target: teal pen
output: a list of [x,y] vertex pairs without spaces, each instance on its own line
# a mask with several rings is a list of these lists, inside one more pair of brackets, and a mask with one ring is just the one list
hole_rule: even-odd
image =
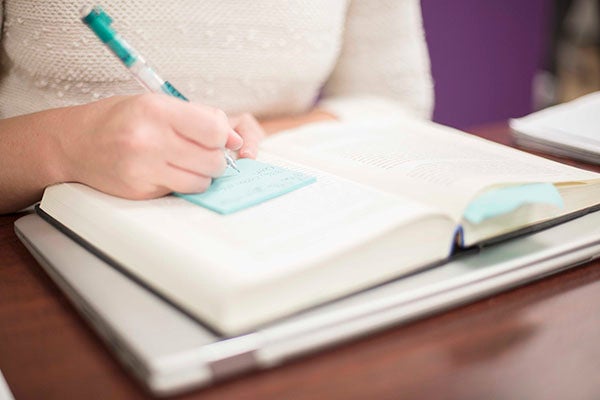
[[[141,55],[136,51],[111,27],[112,19],[100,6],[86,6],[81,9],[81,19],[97,36],[122,62],[139,83],[148,90],[155,93],[164,93],[181,99],[185,101],[189,101],[186,97],[179,92],[173,85],[159,77],[157,73],[151,68]],[[224,154],[227,166],[232,168],[238,172],[240,172],[233,158],[232,158],[225,149]]]

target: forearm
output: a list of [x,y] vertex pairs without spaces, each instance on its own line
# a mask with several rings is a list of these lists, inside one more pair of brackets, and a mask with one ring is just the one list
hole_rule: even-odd
[[58,138],[64,125],[64,110],[56,109],[33,114],[0,120],[0,214],[14,212],[32,204],[40,199],[44,188],[65,179],[64,172],[60,163],[60,142]]
[[332,114],[326,111],[318,109],[313,109],[306,113],[294,116],[265,119],[260,121],[262,127],[268,135],[281,131],[298,127],[306,124],[324,121],[329,121],[336,120],[336,117]]

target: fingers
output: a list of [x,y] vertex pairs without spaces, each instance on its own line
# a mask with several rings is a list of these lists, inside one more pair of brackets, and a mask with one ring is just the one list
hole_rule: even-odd
[[186,170],[195,174],[207,177],[217,177],[222,175],[226,168],[226,163],[223,150],[219,149],[207,149],[188,139],[182,136],[178,133],[174,133],[173,137],[169,144],[169,149],[167,149],[167,159],[168,163],[181,169]]
[[231,134],[231,126],[228,118],[224,111],[219,109],[199,104],[186,102],[165,96],[161,96],[166,105],[166,111],[169,115],[168,120],[172,129],[188,139],[207,149],[223,149],[228,141]]
[[208,177],[195,174],[173,165],[168,165],[163,172],[163,180],[166,182],[165,186],[174,192],[185,193],[200,193],[206,191],[210,185],[212,180]]
[[[245,113],[230,119],[236,132],[240,135],[243,140],[243,144],[239,149],[239,153],[240,157],[249,158],[256,158],[258,151],[258,146],[260,142],[266,135],[263,129],[255,118],[250,113]],[[231,148],[233,150],[237,149]]]

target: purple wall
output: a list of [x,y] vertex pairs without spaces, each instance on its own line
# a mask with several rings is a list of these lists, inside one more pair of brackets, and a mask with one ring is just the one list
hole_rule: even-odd
[[423,13],[435,84],[436,104],[434,120],[447,125],[463,128],[487,122],[504,120],[510,117],[521,116],[532,111],[531,80],[540,62],[547,37],[547,26],[550,4],[547,0],[422,0]]

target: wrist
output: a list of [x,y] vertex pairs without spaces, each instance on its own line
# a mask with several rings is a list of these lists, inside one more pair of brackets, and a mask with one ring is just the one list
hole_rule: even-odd
[[44,112],[44,116],[40,122],[41,125],[39,130],[43,136],[42,143],[45,149],[39,154],[43,154],[43,159],[45,174],[45,180],[49,186],[56,183],[65,182],[76,181],[75,169],[72,166],[73,143],[76,135],[76,129],[82,129],[81,124],[73,119],[74,114],[71,109],[72,107],[53,109]]

